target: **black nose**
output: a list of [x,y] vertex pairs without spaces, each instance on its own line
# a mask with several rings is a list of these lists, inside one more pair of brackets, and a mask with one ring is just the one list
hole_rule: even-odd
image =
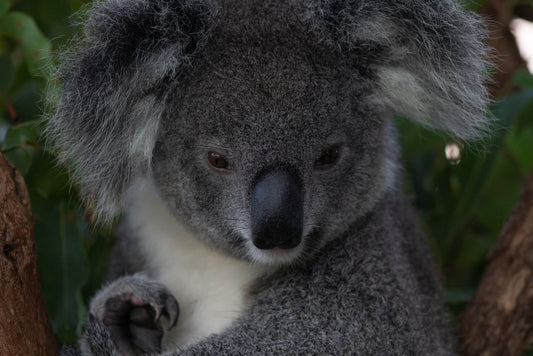
[[303,226],[303,189],[297,174],[288,170],[275,170],[261,174],[256,180],[252,190],[251,202],[252,239],[255,246],[260,249],[271,249],[275,248],[288,249],[298,246],[301,241]]

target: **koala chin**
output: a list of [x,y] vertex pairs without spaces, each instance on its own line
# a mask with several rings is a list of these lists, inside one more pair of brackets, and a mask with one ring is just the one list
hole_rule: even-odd
[[454,344],[440,298],[441,291],[424,235],[402,189],[399,143],[392,116],[405,116],[429,128],[444,131],[464,141],[483,138],[488,132],[484,29],[478,18],[450,0],[101,0],[88,7],[82,33],[62,57],[57,72],[63,91],[49,94],[50,109],[45,118],[49,143],[69,166],[75,184],[101,224],[109,224],[122,213],[106,285],[93,297],[85,330],[78,344],[64,349],[65,355],[168,354],[271,354],[446,355],[454,353]]

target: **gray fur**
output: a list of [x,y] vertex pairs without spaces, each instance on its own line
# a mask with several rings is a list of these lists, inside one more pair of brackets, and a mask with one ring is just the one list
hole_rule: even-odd
[[[153,261],[143,247],[159,240],[142,234],[144,223],[134,217],[135,179],[142,177],[154,182],[170,213],[199,239],[219,252],[255,264],[271,264],[274,271],[255,281],[246,312],[225,331],[189,346],[179,346],[171,354],[325,353],[362,354],[453,354],[453,344],[439,299],[439,288],[425,241],[401,191],[398,142],[391,115],[406,115],[428,127],[441,129],[463,139],[482,138],[487,129],[484,31],[478,18],[462,11],[453,0],[339,0],[333,1],[219,0],[108,0],[91,6],[84,34],[58,72],[65,84],[48,121],[49,138],[71,166],[73,177],[100,220],[106,222],[124,209],[121,239],[113,255],[111,279],[141,271],[156,282],[162,274],[162,261]],[[280,260],[258,257],[251,247],[250,191],[259,172],[274,167],[291,167],[304,188],[303,234],[302,249],[293,259]],[[82,343],[84,354],[116,353],[95,308]],[[341,147],[341,158],[333,168],[322,171],[314,168],[314,161],[332,144]],[[209,168],[204,157],[210,149],[226,154],[232,170],[224,175]],[[128,290],[119,279],[94,297],[101,301]]]
[[454,345],[439,299],[439,291],[423,236],[421,236],[405,201],[387,193],[385,199],[378,203],[374,212],[356,222],[344,236],[328,245],[309,265],[282,270],[257,286],[248,313],[225,333],[213,336],[198,344],[178,352],[169,352],[168,355],[227,354],[287,354],[392,355],[454,355]]
[[72,169],[72,176],[79,185],[86,202],[92,206],[97,218],[107,222],[120,212],[124,192],[133,176],[150,170],[151,155],[167,93],[178,82],[180,70],[190,65],[190,57],[203,46],[214,23],[216,8],[207,1],[155,1],[139,0],[129,1],[116,0],[96,3],[89,10],[90,16],[86,24],[83,37],[65,57],[57,75],[64,84],[62,94],[58,96],[54,95],[48,99],[54,108],[48,120],[48,137],[60,151],[61,159],[67,162]]
[[463,13],[455,0],[430,0],[421,2],[416,0],[398,1],[393,0],[373,1],[342,0],[338,1],[316,1],[311,8],[315,16],[321,20],[314,27],[318,28],[326,42],[335,44],[346,50],[359,50],[358,46],[378,47],[376,62],[381,92],[380,99],[385,101],[394,114],[403,115],[431,128],[443,129],[462,139],[481,138],[487,133],[487,120],[484,115],[487,103],[485,60],[487,56],[483,24],[475,15]]

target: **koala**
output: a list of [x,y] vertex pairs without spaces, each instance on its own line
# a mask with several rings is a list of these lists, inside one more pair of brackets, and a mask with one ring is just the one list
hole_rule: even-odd
[[426,239],[403,191],[399,143],[392,116],[406,116],[429,128],[441,130],[465,141],[484,137],[488,133],[485,31],[479,18],[462,10],[454,0],[106,0],[88,6],[81,35],[63,56],[56,75],[63,89],[48,96],[53,105],[47,117],[47,133],[52,146],[68,167],[84,201],[102,225],[121,219],[106,285],[93,297],[84,333],[77,345],[63,349],[64,354],[101,355],[263,354],[454,355],[454,344],[440,297],[441,292]]

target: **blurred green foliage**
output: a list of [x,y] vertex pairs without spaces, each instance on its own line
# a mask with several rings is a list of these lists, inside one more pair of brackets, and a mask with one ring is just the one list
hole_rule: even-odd
[[[515,72],[513,92],[498,100],[490,110],[497,119],[492,136],[484,141],[467,146],[418,127],[405,120],[399,122],[402,143],[407,190],[412,193],[415,205],[423,219],[445,286],[445,296],[453,318],[457,316],[474,294],[482,274],[486,257],[518,199],[522,185],[533,166],[533,77],[525,68]],[[446,158],[446,147],[457,145],[460,149],[460,160]]]
[[[76,339],[86,316],[88,299],[100,284],[105,272],[109,253],[113,240],[109,232],[93,230],[80,206],[76,188],[68,185],[67,173],[56,165],[53,157],[43,149],[44,143],[40,135],[43,124],[39,121],[43,108],[41,95],[45,88],[45,79],[51,67],[51,51],[63,47],[76,29],[70,26],[71,15],[82,6],[81,0],[0,0],[0,149],[23,173],[30,193],[36,225],[35,231],[41,276],[46,303],[59,343],[71,343]],[[434,250],[446,289],[446,299],[453,315],[457,315],[472,297],[480,278],[486,256],[518,198],[523,183],[533,164],[533,77],[524,69],[514,75],[514,90],[495,104],[492,111],[498,119],[498,128],[492,137],[481,143],[464,147],[461,143],[425,130],[403,119],[398,120],[404,151],[403,155],[407,186],[423,219]],[[454,145],[460,149],[460,158],[447,158],[444,151]]]

